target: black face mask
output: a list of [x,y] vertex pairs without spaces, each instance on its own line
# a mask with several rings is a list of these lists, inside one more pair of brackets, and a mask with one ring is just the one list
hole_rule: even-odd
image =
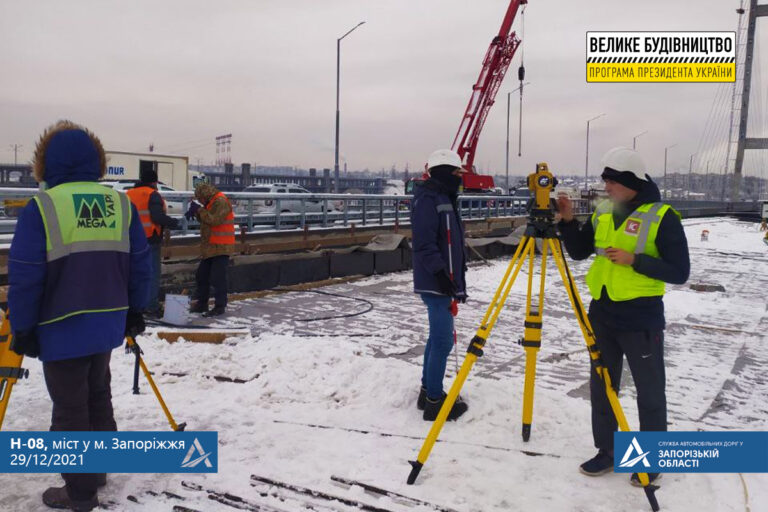
[[450,194],[457,194],[462,183],[462,177],[453,174],[454,168],[444,169],[434,168],[431,173],[431,178],[443,185]]

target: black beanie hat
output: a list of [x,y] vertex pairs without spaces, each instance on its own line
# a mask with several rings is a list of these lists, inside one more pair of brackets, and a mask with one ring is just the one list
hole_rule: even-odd
[[140,161],[140,167],[139,178],[142,183],[154,183],[158,182],[158,175],[155,169],[155,162],[149,161]]
[[637,177],[632,171],[618,171],[609,167],[605,167],[601,177],[603,180],[608,179],[618,183],[626,187],[635,191],[640,191],[645,185],[646,181]]

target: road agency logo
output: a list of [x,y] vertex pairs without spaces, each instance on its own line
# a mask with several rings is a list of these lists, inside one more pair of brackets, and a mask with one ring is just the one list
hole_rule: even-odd
[[212,464],[209,459],[211,452],[205,452],[197,437],[195,438],[180,466],[186,468],[193,468],[197,466],[202,462],[206,467],[211,468]]
[[[637,440],[634,436],[618,466],[626,468],[634,467],[638,462],[642,462],[645,467],[649,467],[651,466],[647,459],[647,457],[650,452],[644,452]],[[634,453],[636,456],[632,457]]]
[[115,206],[113,196],[102,194],[74,194],[73,199],[78,228],[115,228],[116,224],[115,215]]

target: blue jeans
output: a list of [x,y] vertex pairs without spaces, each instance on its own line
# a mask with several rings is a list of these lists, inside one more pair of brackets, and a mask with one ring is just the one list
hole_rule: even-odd
[[426,388],[428,397],[434,400],[441,398],[443,394],[443,380],[446,368],[447,360],[453,345],[454,320],[450,310],[451,298],[446,296],[441,296],[430,294],[421,294],[421,298],[427,307],[429,326],[429,335],[425,350],[422,380],[422,385]]
[[151,256],[151,262],[152,272],[150,278],[150,286],[149,299],[147,311],[153,312],[159,310],[159,292],[161,272],[161,244],[150,243],[149,245]]

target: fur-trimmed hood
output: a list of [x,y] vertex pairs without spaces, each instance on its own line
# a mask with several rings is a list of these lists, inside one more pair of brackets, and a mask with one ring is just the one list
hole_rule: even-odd
[[36,145],[33,161],[33,175],[37,182],[46,182],[50,188],[62,183],[78,181],[96,181],[106,174],[106,157],[104,149],[98,137],[86,128],[82,126],[67,120],[62,120],[50,126],[44,131]]
[[216,187],[208,183],[204,182],[197,185],[195,189],[195,196],[197,200],[203,204],[205,207],[208,203],[219,191]]

